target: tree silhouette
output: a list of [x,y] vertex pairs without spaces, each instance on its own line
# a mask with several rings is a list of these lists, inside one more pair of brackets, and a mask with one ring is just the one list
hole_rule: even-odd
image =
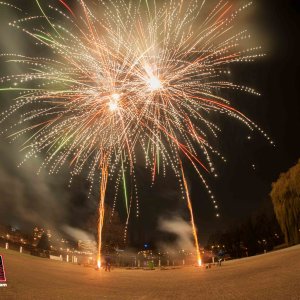
[[50,245],[48,237],[46,234],[47,233],[43,233],[37,245],[37,248],[43,250],[50,250]]
[[[108,216],[104,219],[103,234],[103,246],[105,249],[105,251],[113,251],[114,248],[124,247],[124,229],[125,225],[121,221],[117,210],[112,213],[112,209],[109,205],[105,205],[105,215]],[[99,215],[95,214],[90,217],[88,221],[86,226],[87,230],[92,232],[96,227],[97,229],[98,216]],[[97,238],[97,234],[95,234],[96,240]]]
[[213,252],[216,255],[221,248],[223,250],[232,257],[241,257],[254,255],[272,250],[276,246],[282,244],[283,238],[280,228],[275,216],[270,199],[266,199],[265,203],[263,203],[263,207],[256,212],[249,218],[240,222],[235,222],[228,228],[223,231],[215,232],[217,233],[210,235],[206,249]]
[[285,236],[285,240],[288,245],[292,245],[300,243],[300,159],[297,164],[293,167],[289,169],[286,173],[282,173],[279,178],[276,182],[272,184],[271,196],[276,216],[282,230]]

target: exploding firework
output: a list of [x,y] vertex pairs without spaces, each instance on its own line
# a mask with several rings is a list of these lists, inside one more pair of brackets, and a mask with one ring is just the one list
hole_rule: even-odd
[[[82,0],[78,0],[76,8],[70,7],[66,0],[57,0],[55,5],[35,0],[41,15],[24,17],[9,24],[14,27],[20,29],[37,43],[46,54],[42,57],[31,57],[20,55],[2,54],[11,61],[23,65],[24,73],[0,78],[5,90],[20,92],[11,107],[3,113],[3,121],[16,113],[20,114],[20,120],[9,128],[12,139],[27,135],[23,150],[27,151],[23,162],[41,153],[45,158],[41,168],[47,167],[51,174],[58,172],[62,165],[69,164],[71,176],[70,183],[75,175],[86,172],[92,187],[96,181],[100,183],[98,237],[98,267],[100,265],[105,196],[108,179],[115,178],[117,191],[120,184],[124,186],[126,211],[128,216],[125,231],[125,238],[129,216],[134,207],[137,217],[140,213],[135,169],[138,153],[142,152],[153,183],[160,172],[165,176],[168,168],[172,170],[178,179],[178,184],[187,202],[190,213],[198,264],[201,260],[191,201],[184,172],[183,159],[192,165],[210,194],[215,208],[218,208],[202,172],[209,172],[216,176],[213,161],[214,156],[224,157],[212,146],[210,140],[220,136],[220,127],[213,121],[220,112],[243,123],[251,130],[263,131],[244,115],[230,105],[230,101],[222,96],[221,91],[228,89],[239,90],[259,95],[254,89],[230,82],[230,65],[239,62],[249,62],[261,56],[259,47],[245,47],[250,36],[247,30],[239,30],[239,14],[252,3],[237,7],[229,1],[221,1],[208,12],[205,1],[154,1],[89,1],[89,6]],[[126,188],[126,174],[131,174],[134,196],[128,198]]]

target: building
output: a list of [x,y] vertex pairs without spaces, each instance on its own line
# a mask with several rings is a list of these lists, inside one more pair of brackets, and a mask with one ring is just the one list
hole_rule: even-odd
[[41,228],[35,227],[33,230],[33,244],[35,244],[36,245],[44,233],[48,236],[49,242],[52,236],[51,230],[47,229],[48,230]]

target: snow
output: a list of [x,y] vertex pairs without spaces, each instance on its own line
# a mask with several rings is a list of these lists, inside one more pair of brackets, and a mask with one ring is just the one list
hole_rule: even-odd
[[170,299],[174,300],[209,299],[300,299],[300,245],[250,258],[229,261],[224,263],[221,267],[213,267],[209,269],[193,267],[187,267],[171,270],[161,270],[157,269],[153,271],[114,269],[110,273],[69,263],[40,258],[0,248],[0,253],[4,258],[7,281],[7,287],[0,287],[0,299],[70,299],[74,300],[85,299],[116,299],[120,300],[149,299]]

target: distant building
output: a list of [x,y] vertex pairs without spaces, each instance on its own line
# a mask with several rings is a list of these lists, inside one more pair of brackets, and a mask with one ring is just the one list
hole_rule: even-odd
[[37,227],[36,226],[33,230],[33,238],[34,242],[38,242],[38,241],[41,237],[44,232],[44,231],[41,227],[40,229]]
[[29,244],[31,243],[31,239],[29,235],[22,232],[17,228],[15,227],[3,225],[0,225],[0,238],[14,243]]
[[51,230],[48,229],[46,230],[42,228],[35,227],[33,230],[33,243],[36,245],[44,233],[48,236],[49,242],[52,236]]

